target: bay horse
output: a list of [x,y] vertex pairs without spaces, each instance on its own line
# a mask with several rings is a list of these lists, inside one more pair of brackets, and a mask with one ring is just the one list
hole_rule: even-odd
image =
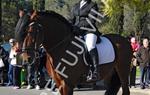
[[[46,50],[47,54],[47,58],[46,67],[49,74],[55,81],[61,95],[73,95],[73,89],[79,81],[80,79],[83,75],[88,73],[88,69],[89,69],[88,63],[85,58],[86,54],[85,55],[86,51],[84,40],[80,39],[79,36],[75,35],[72,31],[72,25],[62,16],[52,11],[48,12],[39,12],[35,11],[31,16],[30,24],[29,25],[27,29],[27,34],[23,43],[23,49],[24,51],[23,56],[24,60],[28,60],[29,57],[33,57],[27,53],[28,51],[33,52],[42,44]],[[130,93],[128,85],[128,77],[130,70],[130,65],[132,56],[132,52],[131,47],[129,41],[125,38],[119,35],[115,34],[108,34],[103,36],[107,38],[111,41],[115,51],[115,56],[116,56],[114,61],[107,64],[99,65],[98,67],[98,71],[100,76],[99,80],[104,79],[108,80],[108,86],[106,90],[105,95],[117,95],[118,92],[120,87],[122,87],[122,95],[130,95]]]

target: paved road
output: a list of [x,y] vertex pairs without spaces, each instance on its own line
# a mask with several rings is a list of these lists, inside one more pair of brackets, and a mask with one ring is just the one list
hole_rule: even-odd
[[[40,90],[38,90],[32,89],[28,90],[24,88],[25,89],[13,89],[13,87],[4,87],[0,86],[0,95],[59,95],[57,94],[52,94],[52,92],[44,89]],[[84,88],[80,89],[75,89],[74,94],[75,95],[104,95],[105,90],[93,90],[90,88]],[[136,80],[137,87],[135,89],[134,87],[130,88],[130,90],[131,94],[129,95],[150,95],[150,88],[148,89],[149,88],[142,90],[141,88],[140,90],[139,83],[139,79]],[[118,95],[122,95],[122,91],[121,88],[118,94]]]
[[[29,90],[23,89],[14,89],[11,87],[0,87],[0,95],[54,95],[50,92],[52,91],[44,90],[37,90],[33,89]],[[80,90],[76,90],[74,91],[74,95],[104,95],[104,91],[106,90],[96,90],[86,89],[82,89]],[[130,89],[131,93],[131,95],[150,95],[150,89],[146,89],[142,90],[138,87],[136,88],[132,88]],[[121,95],[121,89],[118,94],[119,95]]]

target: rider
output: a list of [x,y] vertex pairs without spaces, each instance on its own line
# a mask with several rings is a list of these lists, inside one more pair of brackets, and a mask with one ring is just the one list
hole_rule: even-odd
[[95,23],[96,21],[88,16],[89,14],[93,14],[93,16],[97,17],[97,15],[92,13],[91,9],[95,9],[93,10],[98,11],[98,8],[96,3],[91,0],[80,0],[78,3],[73,6],[71,13],[70,20],[73,25],[73,29],[74,33],[77,32],[78,32],[77,35],[79,32],[79,27],[81,30],[81,27],[90,28],[91,28],[91,25],[87,22],[86,18],[88,18],[92,24],[96,29],[96,31],[80,30],[81,31],[80,34],[84,37],[87,47],[92,63],[91,70],[92,71],[87,78],[87,81],[93,81],[98,79],[97,71],[98,59],[98,52],[96,46],[96,42],[100,42],[100,40],[98,36],[101,35],[98,31],[96,27],[96,23]]

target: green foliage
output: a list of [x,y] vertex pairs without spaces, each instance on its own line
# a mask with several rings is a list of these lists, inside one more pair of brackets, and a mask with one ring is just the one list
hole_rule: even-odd
[[17,14],[16,11],[15,3],[10,3],[10,4],[9,6],[6,2],[2,2],[2,34],[3,34],[5,39],[3,40],[7,40],[11,37],[14,37],[14,31],[17,19],[16,14]]
[[45,10],[45,0],[32,0],[33,5],[33,9],[37,10],[41,10],[39,11],[44,10]]
[[103,10],[107,16],[112,17],[115,15],[120,15],[122,10],[121,9],[122,5],[122,1],[120,0],[102,0],[105,6]]
[[146,22],[148,11],[150,8],[150,1],[148,0],[132,0],[129,2],[127,2],[128,6],[131,10],[127,12],[131,12],[132,14],[132,16],[130,16],[132,22],[127,24],[131,25],[130,28],[131,26],[133,30],[132,31],[134,32],[132,32],[134,35],[139,37],[143,35],[144,28],[145,29],[146,29],[144,25],[146,24]]
[[62,15],[67,18],[68,18],[68,17],[70,13],[70,11],[73,5],[79,1],[77,0],[45,0],[45,9],[47,10],[51,10],[56,12]]
[[[105,24],[106,26],[104,26],[103,25],[102,32],[104,33],[107,32],[109,33],[111,30],[111,33],[115,33],[120,34],[118,33],[122,32],[122,26],[121,26],[123,22],[121,19],[124,19],[122,18],[123,12],[123,7],[124,9],[123,2],[122,0],[102,0],[102,1],[104,4],[103,11],[105,15],[109,18],[107,22],[107,24]],[[104,30],[103,29],[105,29],[105,27],[109,28],[106,30],[108,31]]]
[[[104,2],[104,6],[103,10],[107,17],[109,17],[107,24],[104,25],[101,29],[106,32],[106,27],[108,28],[107,31],[112,31],[114,34],[115,32],[125,36],[127,36],[131,34],[138,36],[141,36],[143,32],[142,32],[144,28],[146,17],[148,10],[150,10],[150,0],[102,0],[103,4]],[[119,30],[122,30],[118,28],[122,28],[123,26],[123,30],[121,31]],[[122,18],[123,20],[121,21],[120,18],[120,17],[124,17]]]
[[[101,12],[106,15],[102,23],[97,25],[99,26],[98,27],[99,31],[105,34],[112,33],[119,34],[125,36],[127,36],[131,34],[138,36],[142,35],[143,31],[148,31],[144,28],[149,25],[150,25],[150,20],[149,21],[148,17],[150,18],[150,0],[92,0],[96,2],[97,2],[99,8],[99,12]],[[18,19],[18,10],[21,6],[22,7],[28,10],[33,9],[31,8],[38,10],[51,10],[56,12],[67,18],[69,18],[71,9],[72,9],[73,5],[79,1],[80,0],[26,0],[2,0],[2,34],[4,34],[7,41],[10,37],[14,37],[14,34],[16,23]]]
[[123,26],[124,30],[123,35],[127,35],[134,34],[132,35],[136,34],[133,32],[135,31],[134,24],[134,12],[132,11],[135,11],[128,6],[126,4],[124,7],[124,25]]
[[4,35],[3,40],[6,41],[4,40],[9,41],[7,40],[14,37],[15,29],[16,24],[18,20],[18,10],[19,8],[23,8],[27,10],[33,9],[32,8],[32,3],[31,1],[33,0],[28,0],[26,3],[25,0],[17,0],[19,1],[15,0],[14,1],[12,0],[13,1],[2,0],[1,4],[2,2],[2,35]]

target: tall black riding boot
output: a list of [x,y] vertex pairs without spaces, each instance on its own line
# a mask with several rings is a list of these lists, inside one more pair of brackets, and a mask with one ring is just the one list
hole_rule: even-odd
[[96,81],[98,78],[97,69],[98,61],[99,63],[98,57],[98,53],[97,48],[92,49],[90,52],[89,52],[93,66],[91,67],[94,67],[90,69],[93,69],[91,73],[92,74],[88,76],[87,81],[90,81],[88,82],[92,81]]

